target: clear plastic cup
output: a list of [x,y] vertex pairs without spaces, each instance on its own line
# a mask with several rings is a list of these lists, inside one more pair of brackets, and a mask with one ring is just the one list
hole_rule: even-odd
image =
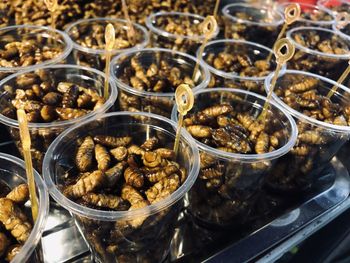
[[[196,14],[176,12],[160,12],[149,15],[146,20],[146,24],[151,34],[151,46],[170,49],[183,52],[194,56],[196,51],[205,38],[204,34],[200,30],[200,24],[204,21],[204,17]],[[214,35],[214,39],[218,35],[219,31],[219,27]],[[175,30],[177,25],[180,30]],[[191,30],[185,27],[192,27]],[[182,25],[184,22],[186,26]],[[174,25],[172,27],[168,25]],[[171,32],[173,31],[177,33]]]
[[[292,59],[287,64],[287,68],[290,69],[300,70],[313,73],[330,79],[337,80],[348,66],[348,62],[350,58],[350,38],[340,34],[340,33],[327,29],[315,27],[300,27],[292,29],[287,32],[287,37],[295,46],[296,50]],[[337,48],[330,47],[332,43]]]
[[[179,188],[169,196],[144,208],[124,211],[108,211],[89,208],[67,198],[62,193],[62,184],[66,178],[65,173],[75,166],[72,154],[75,150],[78,139],[88,135],[132,136],[134,144],[142,143],[147,138],[155,136],[172,149],[176,132],[176,123],[164,117],[148,113],[117,112],[106,114],[94,119],[82,122],[66,130],[52,143],[45,156],[43,167],[43,173],[46,184],[52,197],[62,206],[73,214],[77,225],[88,244],[96,262],[162,262],[167,254],[175,225],[180,212],[183,207],[184,196],[192,186],[197,177],[199,169],[199,156],[198,149],[191,137],[185,130],[181,131],[180,143],[177,162],[187,170],[188,177]],[[137,226],[127,228],[123,227],[133,220],[139,220],[143,219],[141,223]]]
[[[265,95],[264,82],[268,74],[275,69],[276,65],[274,55],[271,56],[271,68],[261,69],[261,70],[254,66],[254,62],[259,60],[262,64],[272,52],[272,50],[260,44],[242,40],[232,40],[227,39],[223,40],[217,40],[209,42],[205,45],[203,53],[200,61],[207,66],[211,74],[211,80],[209,84],[209,88],[217,87],[237,88],[255,92],[259,94]],[[226,70],[225,65],[225,61],[230,61],[230,59],[225,60],[225,55],[220,60],[219,54],[226,54],[233,59],[235,59],[230,65],[233,70]],[[242,63],[246,63],[250,59],[250,65],[243,67],[237,60],[238,55],[243,60]],[[244,55],[249,56],[248,60]],[[282,69],[285,70],[285,64]],[[197,50],[197,57],[199,54]]]
[[332,27],[334,31],[341,35],[343,37],[347,39],[350,39],[350,23],[348,23],[345,25],[341,25],[340,22],[335,21]]
[[334,15],[341,12],[349,12],[350,8],[350,2],[347,0],[319,0],[317,3],[318,6],[324,8],[326,8],[332,11]]
[[[11,261],[11,263],[36,262],[43,262],[38,247],[36,252],[35,250],[41,239],[41,236],[44,230],[46,220],[48,216],[49,210],[49,197],[44,184],[43,180],[40,176],[39,173],[34,170],[34,174],[38,199],[39,206],[39,210],[38,217],[28,238],[19,252]],[[11,189],[19,185],[27,182],[26,175],[25,165],[23,161],[18,158],[4,153],[0,153],[0,182],[5,185]],[[31,210],[27,206],[26,214],[31,217]],[[3,185],[1,193],[4,189]]]
[[[26,74],[37,73],[41,74],[51,72],[55,78],[55,81],[60,82],[70,82],[84,87],[93,89],[103,96],[104,92],[104,73],[94,69],[73,65],[50,65],[52,66],[41,67],[25,70],[9,76],[0,82],[0,90],[2,94],[0,97],[0,113],[4,113],[3,111],[8,107],[12,107],[11,101],[14,96],[7,88],[7,84],[13,87],[16,87],[16,78]],[[72,125],[101,114],[110,109],[115,103],[117,96],[117,89],[113,81],[110,79],[109,86],[109,96],[105,103],[99,108],[83,116],[73,119],[61,121],[55,121],[44,123],[38,123],[30,122],[28,124],[32,142],[32,146],[31,148],[34,166],[39,171],[41,171],[42,161],[46,150],[51,142],[64,130]],[[0,114],[0,122],[6,125],[20,152],[22,148],[21,145],[19,133],[19,125],[15,113],[11,115],[13,116]]]
[[[284,130],[281,134],[279,147],[270,152],[262,154],[249,154],[231,153],[211,147],[197,140],[195,140],[199,149],[201,164],[201,168],[198,178],[189,194],[189,211],[200,224],[207,228],[227,228],[236,227],[245,222],[260,193],[266,177],[276,161],[288,152],[294,146],[297,136],[297,130],[295,122],[285,109],[271,101],[271,106],[268,112],[267,117],[266,127],[274,127],[278,130]],[[261,113],[266,97],[250,92],[242,90],[223,88],[217,88],[213,89],[205,89],[194,93],[195,98],[194,107],[188,114],[195,113],[208,107],[216,105],[229,104],[256,118]],[[204,172],[210,169],[214,169],[223,174],[219,177],[215,177],[213,182],[210,178],[205,178]],[[175,105],[172,114],[172,120],[177,121],[179,116]],[[219,182],[215,181],[218,178]]]
[[255,5],[238,3],[239,4],[230,4],[225,6],[222,11],[225,23],[225,38],[230,39],[240,39],[258,43],[268,47],[272,47],[277,38],[282,25],[284,22],[284,17],[278,10],[270,8],[259,7]]
[[[61,63],[65,63],[66,59],[72,50],[72,42],[67,34],[61,31],[52,29],[52,28],[42,26],[22,25],[17,26],[11,26],[3,28],[0,28],[0,80],[13,73],[23,70],[28,70],[36,68],[39,66],[43,66]],[[38,53],[34,50],[28,51],[26,50],[34,47],[32,43],[24,49],[28,55],[24,56],[21,62],[19,60],[20,66],[15,63],[10,63],[9,60],[18,57],[18,49],[16,54],[16,52],[12,46],[12,52],[10,52],[5,49],[5,45],[14,42],[30,41],[34,41],[37,46],[36,48],[40,48],[44,52]],[[55,49],[61,49],[53,56],[48,51],[55,46]],[[7,51],[1,53],[2,50]],[[3,58],[5,53],[6,58]]]
[[[332,11],[324,7],[311,4],[300,1],[301,2],[298,2],[301,8],[301,13],[300,17],[297,21],[292,24],[288,26],[288,28],[292,28],[304,26],[311,26],[318,27],[331,28],[332,25],[335,19],[335,17]],[[292,3],[290,2],[286,2],[288,3],[283,3],[278,6],[279,10],[283,13],[284,13],[284,9],[289,5]]]
[[127,34],[129,30],[126,20],[109,18],[92,18],[90,19],[83,19],[69,25],[65,30],[71,38],[73,42],[73,54],[75,61],[78,65],[91,67],[103,71],[105,68],[105,40],[104,35],[106,26],[110,23],[114,26],[116,33],[116,40],[115,49],[113,49],[112,54],[114,56],[118,54],[134,50],[143,49],[149,42],[149,34],[146,28],[138,24],[133,23],[135,34],[134,44],[129,42]]
[[[286,90],[291,84],[301,83],[304,85],[309,85],[305,78],[317,79],[319,83],[315,88],[325,97],[334,85],[338,90],[331,98],[332,103],[336,103],[341,107],[350,107],[350,90],[344,86],[322,76],[302,71],[286,70],[285,73],[281,73],[277,80],[273,95],[273,99],[286,111],[294,117],[298,127],[298,140],[294,148],[285,156],[281,158],[275,166],[268,179],[268,185],[272,188],[283,193],[294,192],[298,192],[309,189],[317,178],[323,169],[337,153],[343,144],[349,139],[350,131],[350,127],[337,125],[326,121],[321,121],[306,115],[289,106],[283,100]],[[265,81],[265,88],[268,92],[273,75],[271,73]]]
[[[165,92],[160,91],[156,92],[141,90],[134,87],[130,82],[131,78],[126,78],[124,73],[130,71],[131,66],[133,57],[137,59],[145,74],[151,64],[155,64],[158,69],[161,68],[163,61],[169,65],[169,69],[173,70],[175,68],[181,69],[180,70],[182,77],[187,76],[192,80],[193,71],[195,67],[197,59],[187,54],[167,49],[153,48],[140,51],[132,51],[121,54],[111,61],[111,74],[120,90],[119,95],[119,105],[121,110],[128,111],[139,111],[150,112],[170,118],[172,108],[175,101],[175,90],[180,83],[172,82],[177,85],[169,84],[164,88],[170,88]],[[209,70],[207,68],[202,62],[199,62],[199,69],[195,76],[195,81],[192,87],[194,91],[201,89],[206,88],[209,82],[210,76]],[[167,79],[171,72],[167,71],[166,75],[155,74],[155,76],[146,78],[154,85],[160,80]],[[131,73],[133,77],[135,73]],[[171,92],[168,90],[174,90]]]

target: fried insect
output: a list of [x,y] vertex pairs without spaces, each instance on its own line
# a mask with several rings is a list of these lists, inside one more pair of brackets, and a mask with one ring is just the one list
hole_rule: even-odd
[[140,169],[131,167],[128,167],[124,172],[124,176],[126,183],[136,188],[141,188],[144,184],[144,176]]
[[21,184],[19,185],[13,189],[12,190],[11,192],[7,194],[6,198],[7,198],[18,204],[22,204],[29,200],[29,189],[27,184]]
[[261,132],[257,139],[257,141],[255,147],[255,152],[259,154],[263,154],[268,152],[269,150],[269,137],[267,133]]
[[56,108],[56,112],[60,119],[63,120],[69,120],[79,118],[87,114],[89,112],[86,110],[81,109],[65,108]]
[[110,152],[114,157],[116,160],[120,161],[124,160],[127,156],[128,154],[128,150],[127,148],[123,146],[120,146],[111,150],[110,151]]
[[132,139],[132,138],[128,136],[122,137],[117,137],[102,135],[97,135],[93,137],[95,142],[103,145],[108,147],[112,147],[115,148],[121,146],[127,146],[131,143]]
[[191,135],[198,138],[208,138],[212,136],[212,128],[208,127],[209,126],[199,125],[191,125],[186,128]]
[[143,143],[140,147],[148,151],[150,151],[154,149],[158,144],[159,142],[158,138],[154,137],[153,137],[151,138],[150,138]]
[[91,167],[92,166],[93,156],[95,145],[93,140],[91,136],[87,136],[82,143],[78,149],[75,160],[77,166],[80,171],[84,172],[88,171]]
[[109,169],[105,172],[106,182],[107,180],[108,185],[113,186],[117,183],[124,173],[127,163],[125,162],[120,162],[118,163]]
[[218,115],[223,115],[232,112],[233,108],[231,105],[227,104],[222,104],[224,105],[216,105],[205,109],[201,112],[209,116],[216,117],[220,116]]
[[180,183],[180,179],[178,175],[177,174],[173,174],[169,176],[162,179],[146,191],[146,195],[151,204],[159,201],[165,198],[171,194],[179,188]]
[[181,171],[179,169],[177,166],[173,165],[169,165],[164,168],[162,167],[158,167],[149,169],[145,169],[145,175],[149,182],[154,183],[155,183],[166,177],[172,175],[170,174],[175,174]]
[[310,78],[307,78],[301,82],[294,84],[289,87],[289,90],[295,93],[301,93],[314,89],[318,83],[318,79],[317,79],[313,77],[308,77]]
[[106,148],[99,144],[96,144],[95,149],[95,157],[98,165],[98,169],[102,171],[103,171],[107,170],[110,164],[111,160],[111,158]]
[[70,85],[70,86],[66,91],[63,96],[62,101],[62,107],[65,108],[73,108],[76,106],[77,100],[79,96],[79,90],[78,86],[74,85]]
[[24,213],[20,210],[12,200],[7,198],[0,198],[0,220],[7,230],[11,232],[12,236],[17,239],[18,242],[23,243],[27,240],[29,236],[32,229],[32,225],[31,224]]
[[63,194],[69,198],[71,198],[75,199],[80,198],[86,194],[93,191],[98,187],[99,187],[103,184],[105,177],[102,171],[97,170],[81,178],[73,185],[68,186],[64,189]]
[[124,200],[120,197],[119,196],[102,194],[89,193],[83,196],[82,195],[82,199],[89,204],[94,206],[111,209],[114,210],[123,211],[128,210],[130,206],[128,202]]
[[152,167],[151,168],[159,166],[162,162],[162,159],[160,155],[155,152],[148,152],[148,151],[144,153],[142,157],[143,157],[143,164],[148,167]]

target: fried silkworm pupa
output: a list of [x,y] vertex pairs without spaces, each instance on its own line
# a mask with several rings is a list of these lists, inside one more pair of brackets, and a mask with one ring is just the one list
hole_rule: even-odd
[[152,167],[151,168],[159,166],[161,164],[162,160],[161,156],[155,152],[145,152],[143,156],[143,164],[148,167]]
[[75,158],[76,164],[78,168],[81,172],[85,172],[89,170],[92,166],[94,149],[95,145],[93,140],[91,136],[87,136],[79,147]]
[[147,139],[140,147],[144,149],[145,150],[149,151],[154,150],[154,148],[158,145],[159,141],[158,138],[154,137]]
[[140,169],[131,167],[128,167],[124,172],[124,178],[127,184],[128,184],[136,188],[141,188],[144,184],[144,176]]
[[102,194],[89,193],[83,196],[82,195],[82,199],[89,204],[98,207],[106,208],[114,210],[123,211],[128,210],[130,206],[129,202],[124,200],[120,197],[119,196]]
[[172,149],[164,148],[157,148],[159,149],[155,149],[154,152],[160,156],[162,158],[170,159],[174,159],[175,157],[175,153]]
[[200,168],[203,169],[208,168],[213,165],[216,161],[216,158],[213,156],[204,152],[200,152]]
[[107,185],[112,187],[117,183],[124,173],[127,163],[125,162],[120,162],[118,163],[106,171],[105,174]]
[[128,151],[126,147],[122,146],[115,148],[111,150],[110,151],[110,152],[117,161],[121,161],[125,159],[127,157],[128,153]]
[[74,185],[71,185],[64,189],[63,194],[69,198],[77,199],[80,198],[90,192],[94,191],[95,189],[103,184],[105,178],[103,172],[99,170],[97,170],[93,172],[84,176],[77,181]]
[[314,89],[318,83],[318,79],[311,77],[292,85],[288,88],[291,91],[295,93],[300,93]]
[[107,170],[110,164],[111,160],[111,158],[108,152],[105,147],[99,144],[96,144],[95,149],[95,158],[97,162],[99,171],[100,170],[103,171]]
[[62,99],[62,95],[56,92],[50,92],[46,94],[42,99],[43,103],[44,103],[51,106],[55,106],[59,104],[60,103]]
[[212,117],[216,117],[220,115],[226,114],[233,111],[233,107],[231,105],[227,104],[224,104],[220,105],[216,105],[206,108],[201,112],[207,115]]
[[266,153],[269,151],[269,142],[270,140],[268,134],[264,133],[266,132],[261,132],[257,139],[257,141],[255,147],[255,151],[257,154],[261,154]]
[[178,173],[179,171],[178,167],[174,165],[169,165],[164,168],[162,167],[158,167],[149,169],[145,169],[145,175],[149,182],[154,183],[155,183],[168,176],[172,174]]
[[56,118],[57,114],[55,108],[56,107],[45,105],[44,105],[40,111],[40,115],[43,120],[47,122],[51,122],[52,121]]
[[121,137],[116,137],[104,135],[98,135],[94,136],[94,141],[105,146],[115,148],[121,146],[127,146],[131,143],[132,139],[133,138],[129,136]]
[[7,198],[0,198],[0,220],[7,230],[11,232],[12,236],[15,237],[18,242],[23,243],[27,240],[29,236],[32,229],[32,225],[31,224],[24,213],[20,210],[12,200]]
[[27,184],[19,184],[21,185],[16,186],[11,192],[7,194],[6,198],[10,199],[14,202],[18,204],[22,204],[29,200],[29,189]]
[[208,126],[200,125],[193,125],[186,127],[187,131],[193,136],[199,138],[210,138],[212,135],[212,128]]
[[132,145],[126,150],[128,150],[128,154],[142,155],[142,157],[145,153],[145,150],[140,147],[136,145]]
[[146,195],[151,204],[159,201],[165,198],[174,192],[179,188],[180,184],[180,179],[178,175],[177,174],[173,174],[169,176],[162,179],[146,191]]
[[66,108],[62,108],[58,107],[57,109],[56,107],[56,112],[60,118],[60,119],[64,120],[68,120],[78,118],[83,116],[87,114],[89,112],[86,110],[80,109]]
[[202,179],[208,180],[220,177],[224,175],[224,169],[221,168],[223,167],[214,167],[210,168],[202,169],[199,176]]
[[73,108],[76,106],[78,97],[79,95],[79,90],[78,86],[74,85],[71,85],[68,89],[64,94],[62,100],[62,107],[65,108]]

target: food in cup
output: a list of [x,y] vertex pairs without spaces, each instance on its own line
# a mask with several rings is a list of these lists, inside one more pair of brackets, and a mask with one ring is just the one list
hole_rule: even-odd
[[[296,132],[295,122],[281,109],[273,103],[265,118],[259,119],[265,98],[257,94],[242,90],[223,88],[201,90],[195,93],[195,99],[194,108],[186,116],[183,122],[186,129],[195,139],[200,151],[200,170],[198,178],[189,194],[189,211],[198,223],[206,228],[225,228],[236,227],[246,222],[248,216],[258,197],[266,176],[273,166],[276,159],[285,154],[294,145],[296,138]],[[177,120],[175,107],[172,114],[172,119]]]
[[[280,76],[277,82],[274,92],[274,97],[280,101],[295,118],[298,126],[298,138],[296,144],[286,156],[279,159],[273,170],[268,178],[268,185],[272,188],[279,191],[290,191],[295,192],[309,189],[317,178],[318,175],[339,149],[349,138],[350,110],[349,90],[332,81],[317,75],[300,71],[286,71],[286,73]],[[333,87],[337,89],[330,97],[327,96]],[[266,86],[271,80],[271,75],[266,81]]]
[[27,184],[21,184],[11,190],[7,185],[6,191],[2,191],[0,199],[0,244],[0,259],[5,260],[5,262],[9,262],[19,253],[23,245],[27,240],[33,228],[33,223],[27,209],[24,204],[29,200],[29,190]]

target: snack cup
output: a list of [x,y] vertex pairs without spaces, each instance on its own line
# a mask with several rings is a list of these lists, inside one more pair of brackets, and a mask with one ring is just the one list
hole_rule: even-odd
[[75,61],[78,65],[90,67],[104,71],[105,67],[105,58],[106,54],[105,45],[105,38],[104,38],[106,26],[110,23],[114,26],[116,33],[116,41],[115,48],[112,52],[112,56],[129,51],[143,49],[149,42],[149,35],[145,27],[135,23],[133,25],[135,32],[134,44],[129,42],[127,34],[130,30],[126,20],[107,18],[92,18],[90,19],[83,19],[69,25],[65,31],[71,37],[73,44],[73,54]]
[[[154,47],[165,48],[183,52],[191,55],[195,55],[195,53],[198,48],[205,39],[204,35],[199,28],[200,24],[204,21],[204,17],[196,14],[176,12],[160,12],[149,15],[146,20],[146,24],[151,34],[151,46]],[[186,22],[188,26],[195,26],[198,32],[187,32],[184,34],[173,33],[166,30],[166,26],[169,24],[169,20],[174,20],[178,22]],[[213,39],[217,36],[219,32],[219,28],[218,27]]]
[[[287,27],[292,28],[304,26],[311,26],[316,27],[331,28],[332,24],[334,23],[335,17],[332,11],[327,8],[320,6],[307,3],[299,2],[297,3],[300,5],[301,11],[300,17],[297,21]],[[281,12],[284,13],[285,8],[293,2],[287,2],[279,5],[278,7]]]
[[[214,61],[216,59],[224,64],[225,60],[221,61],[217,59],[218,55],[222,52],[227,52],[228,55],[241,56],[245,60],[243,55],[247,55],[251,59],[263,61],[267,59],[272,50],[260,44],[242,40],[231,40],[227,39],[223,40],[217,40],[209,42],[205,45],[203,53],[200,61],[207,66],[211,74],[211,79],[209,84],[209,88],[216,87],[236,88],[254,92],[262,95],[266,95],[264,88],[264,82],[268,74],[276,68],[274,55],[271,56],[272,70],[262,70],[258,72],[243,72],[243,68],[238,61],[232,66],[238,66],[236,71],[226,71],[217,68],[221,65],[215,66]],[[285,64],[281,70],[285,70]],[[253,65],[248,66],[253,69]],[[197,57],[199,54],[197,50]]]
[[140,209],[121,211],[108,211],[92,209],[81,205],[65,197],[62,193],[62,185],[65,179],[65,173],[75,166],[72,154],[75,150],[77,140],[88,135],[131,136],[136,144],[153,136],[157,137],[172,149],[175,139],[176,127],[175,123],[161,116],[145,113],[118,112],[106,114],[93,119],[82,122],[66,130],[52,143],[45,156],[43,168],[44,178],[51,195],[57,202],[71,213],[75,219],[77,225],[88,244],[96,262],[161,262],[167,255],[175,224],[183,205],[184,196],[192,186],[197,177],[199,169],[199,154],[196,145],[189,134],[185,130],[181,131],[180,143],[177,162],[186,169],[188,176],[181,186],[174,192],[166,198]]
[[345,25],[340,25],[340,22],[335,21],[332,27],[335,32],[339,34],[344,38],[346,39],[350,39],[350,23],[349,23]]
[[[37,73],[41,72],[40,74],[47,72],[53,73],[56,82],[70,82],[84,87],[88,87],[93,89],[103,96],[104,92],[104,82],[105,74],[97,70],[89,68],[73,65],[51,65],[53,66],[39,67],[22,71],[7,77],[0,82],[0,90],[2,94],[0,97],[0,113],[10,106],[12,107],[11,101],[13,96],[6,88],[9,85],[16,88],[16,78],[24,75],[28,73]],[[83,116],[73,119],[62,121],[56,121],[45,123],[35,123],[29,122],[28,126],[31,138],[31,149],[34,167],[41,172],[43,158],[46,151],[51,142],[64,130],[72,125],[101,114],[109,110],[114,104],[117,97],[117,89],[114,83],[110,79],[109,84],[109,96],[105,103],[99,108],[94,111],[90,112]],[[22,148],[19,133],[19,126],[15,113],[13,118],[0,114],[0,122],[6,125],[18,149],[22,154]]]
[[[49,198],[43,180],[40,176],[39,173],[34,170],[34,174],[38,200],[38,217],[27,240],[23,245],[18,254],[11,261],[11,263],[36,262],[44,262],[40,255],[41,253],[38,251],[40,246],[35,250],[41,238],[49,212]],[[0,181],[2,185],[1,192],[3,193],[5,187],[12,190],[14,188],[19,185],[27,182],[26,176],[25,163],[18,158],[4,153],[0,153]],[[25,214],[31,219],[31,211],[30,207],[26,205]]]
[[[338,103],[344,107],[350,105],[350,90],[344,86],[324,77],[303,71],[287,70],[279,76],[275,87],[275,91],[272,95],[274,100],[286,111],[293,116],[297,124],[298,130],[298,140],[292,150],[278,161],[268,178],[268,185],[272,188],[282,193],[295,192],[300,192],[309,189],[325,167],[336,154],[343,144],[348,140],[350,132],[350,127],[337,125],[323,121],[317,120],[302,113],[288,106],[275,92],[279,88],[278,93],[281,94],[291,85],[293,78],[304,76],[318,79],[320,83],[317,88],[322,95],[326,96],[334,85],[338,89],[331,98],[331,102]],[[267,93],[273,76],[271,73],[265,81],[265,87]],[[307,85],[307,80],[305,80],[303,85]]]
[[[0,28],[0,50],[3,50],[0,56],[0,80],[11,74],[15,73],[22,70],[29,70],[37,68],[39,66],[43,66],[61,63],[65,63],[66,59],[72,50],[72,42],[67,34],[61,31],[52,29],[52,28],[42,26],[24,25],[20,25],[18,26],[12,26]],[[19,55],[17,47],[12,47],[6,50],[5,46],[13,42],[20,42],[25,40],[32,41],[41,49],[41,53],[34,50],[30,51],[26,50],[27,55],[22,57],[18,65],[15,63],[11,63],[8,61]],[[51,50],[44,50],[51,48],[60,49],[61,52],[52,54]],[[34,48],[32,43],[25,48],[27,49]]]
[[[271,106],[268,112],[267,125],[277,128],[283,128],[283,133],[280,138],[281,143],[279,148],[270,152],[262,154],[247,154],[231,153],[213,148],[195,139],[199,149],[201,165],[199,176],[189,194],[189,210],[199,224],[207,228],[218,229],[236,227],[245,222],[260,193],[266,177],[276,161],[284,155],[292,148],[296,141],[297,135],[297,130],[296,125],[292,117],[280,106],[271,101]],[[195,93],[195,99],[194,108],[188,113],[195,113],[203,109],[213,105],[228,103],[234,107],[241,105],[240,109],[248,113],[252,116],[257,117],[261,112],[266,98],[257,94],[248,91],[224,88],[217,88],[201,90]],[[215,169],[222,173],[221,176],[210,179],[206,179],[203,172],[208,169]],[[177,121],[178,117],[176,106],[175,106],[172,113],[172,119]]]
[[[287,64],[287,68],[290,69],[300,70],[313,73],[337,81],[347,67],[350,56],[350,38],[332,30],[328,29],[313,27],[298,27],[300,28],[295,28],[287,32],[287,38],[295,45],[296,51],[292,59]],[[307,38],[316,39],[310,36],[320,36],[320,41],[317,43],[326,43],[333,40],[335,47],[340,49],[335,52],[336,49],[329,48],[325,44],[322,52],[314,44],[310,47],[311,44],[307,42]]]
[[225,38],[230,39],[240,39],[258,43],[268,47],[272,47],[277,38],[282,25],[284,22],[284,17],[279,11],[271,8],[263,8],[260,6],[249,4],[237,3],[239,4],[230,4],[225,6],[222,10],[225,23]]
[[[153,92],[136,89],[131,85],[129,80],[123,77],[126,67],[130,67],[132,58],[136,58],[145,73],[153,62],[159,69],[163,61],[169,64],[171,68],[178,67],[183,75],[188,75],[191,79],[196,63],[196,58],[184,53],[179,52],[167,49],[155,48],[151,48],[140,51],[132,51],[121,54],[111,61],[111,74],[120,90],[119,99],[119,105],[121,110],[126,111],[137,111],[150,112],[170,118],[172,108],[175,102],[175,92]],[[199,62],[199,67],[196,75],[195,76],[195,86],[192,87],[193,91],[205,88],[209,84],[210,73],[206,66],[201,62]],[[157,76],[160,74],[156,74],[155,78],[159,77],[160,80],[165,77]],[[178,85],[173,88],[176,89]]]
[[319,0],[317,3],[318,6],[324,8],[326,8],[334,12],[332,13],[335,15],[338,13],[345,12],[349,12],[350,6],[350,2],[346,0]]

